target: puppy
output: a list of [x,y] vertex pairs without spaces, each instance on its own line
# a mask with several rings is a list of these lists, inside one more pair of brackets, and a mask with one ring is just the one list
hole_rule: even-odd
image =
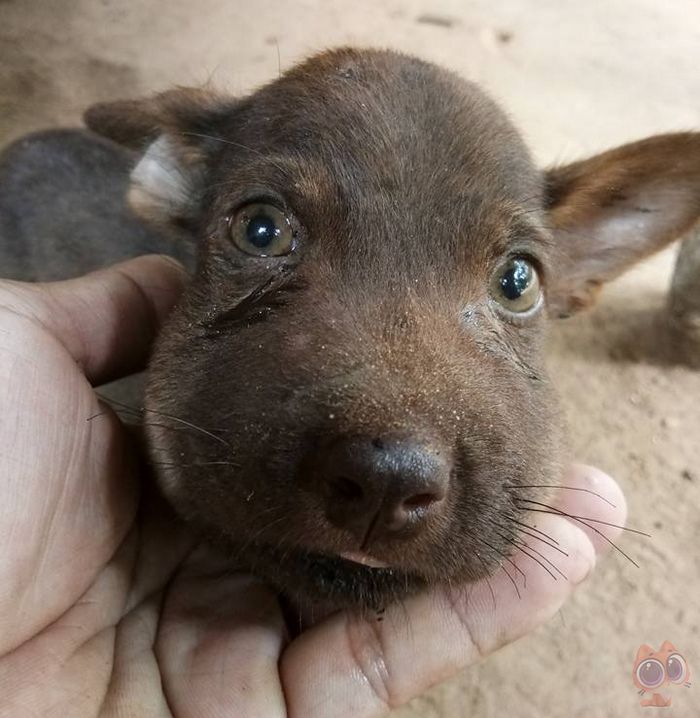
[[248,97],[232,98],[204,90],[177,89],[148,99],[97,105],[86,112],[87,127],[108,140],[81,133],[80,141],[135,155],[126,205],[116,191],[109,202],[125,217],[133,211],[146,222],[139,230],[159,239],[188,232],[198,253],[191,282],[157,342],[149,372],[144,424],[160,487],[176,510],[214,543],[231,552],[232,565],[249,568],[295,598],[338,606],[377,607],[430,584],[475,580],[499,568],[528,524],[527,510],[560,475],[561,441],[557,405],[542,359],[548,318],[566,316],[591,303],[601,285],[686,232],[700,218],[700,132],[663,135],[624,146],[583,161],[545,171],[538,169],[510,119],[476,86],[434,65],[395,52],[342,49],[315,56]]

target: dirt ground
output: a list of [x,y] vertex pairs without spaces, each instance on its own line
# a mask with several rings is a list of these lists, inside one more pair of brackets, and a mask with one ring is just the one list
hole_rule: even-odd
[[[81,109],[95,101],[207,81],[238,94],[258,85],[314,50],[339,44],[376,45],[398,48],[441,63],[486,86],[510,111],[542,163],[560,162],[657,132],[700,127],[700,4],[695,0],[661,3],[654,0],[437,0],[352,0],[257,0],[254,4],[232,0],[143,0],[138,3],[101,0],[0,0],[0,144],[35,128],[78,123]],[[638,646],[644,641],[656,647],[668,638],[684,653],[697,676],[700,661],[700,372],[673,365],[660,350],[656,323],[663,312],[674,253],[670,250],[608,287],[595,311],[557,325],[551,339],[551,364],[570,421],[572,456],[599,466],[618,478],[629,498],[631,525],[651,532],[651,540],[627,535],[621,545],[640,563],[640,569],[612,554],[570,603],[547,626],[397,712],[401,718],[565,717],[570,718],[628,717],[642,714],[630,674]],[[700,716],[700,688],[697,684],[675,697],[669,716]]]

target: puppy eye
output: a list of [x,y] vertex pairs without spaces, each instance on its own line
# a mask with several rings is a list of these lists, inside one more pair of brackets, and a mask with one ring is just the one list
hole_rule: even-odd
[[295,248],[295,233],[287,216],[274,205],[262,203],[251,203],[241,208],[229,221],[229,231],[234,244],[242,251],[247,254],[260,257],[281,256],[291,253]]
[[524,313],[534,308],[539,302],[541,295],[541,288],[538,272],[528,259],[521,257],[515,257],[508,260],[500,266],[496,272],[492,281],[490,291],[494,300],[509,312],[519,314]]

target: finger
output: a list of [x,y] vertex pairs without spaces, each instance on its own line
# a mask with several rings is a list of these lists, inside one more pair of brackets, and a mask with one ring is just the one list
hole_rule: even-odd
[[170,588],[162,617],[156,647],[165,694],[173,715],[179,718],[230,718],[233,714],[238,718],[282,718],[286,716],[285,703],[278,672],[278,663],[286,633],[276,595],[260,582],[248,576],[227,574],[179,576]]
[[127,261],[77,279],[36,285],[7,282],[0,287],[0,303],[39,322],[63,344],[94,385],[134,372],[143,367],[147,359],[151,344],[161,324],[181,294],[186,274],[182,267],[173,259],[157,254]]
[[[563,516],[542,514],[539,518],[539,529],[550,538],[547,543],[528,536],[523,551],[515,551],[512,561],[522,574],[507,563],[489,579],[454,591],[438,590],[411,598],[402,606],[388,607],[382,622],[345,613],[339,614],[301,636],[286,649],[281,664],[281,673],[291,718],[338,718],[342,717],[367,718],[383,715],[500,647],[524,635],[554,615],[576,587],[594,567],[596,553],[590,539],[581,527]],[[615,492],[613,479],[600,475],[600,488]],[[623,519],[623,511],[614,508],[609,515],[617,523]],[[577,468],[569,477],[569,483],[585,480]],[[574,498],[570,508],[578,509]]]
[[563,477],[562,484],[565,488],[561,489],[554,505],[555,509],[570,515],[570,520],[577,524],[588,536],[599,554],[612,548],[612,543],[619,534],[619,530],[609,525],[625,526],[627,516],[627,504],[623,493],[617,482],[611,482],[609,477],[603,472],[595,467],[579,464],[569,466]]

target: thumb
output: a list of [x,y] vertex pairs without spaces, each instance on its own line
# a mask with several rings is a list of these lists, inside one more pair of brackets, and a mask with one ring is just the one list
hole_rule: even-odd
[[[335,614],[294,640],[285,651],[279,666],[290,715],[308,718],[377,718],[412,699],[431,686],[445,680],[509,642],[515,641],[553,616],[594,567],[597,555],[610,548],[598,533],[584,531],[585,526],[600,525],[611,542],[619,535],[627,513],[624,496],[614,480],[598,470],[578,465],[567,471],[566,486],[553,500],[552,513],[532,514],[525,520],[533,530],[522,535],[524,551],[514,548],[512,555],[492,577],[470,584],[429,591],[405,600],[402,605],[388,606],[381,623],[372,615]],[[581,516],[593,516],[591,525],[577,521]]]
[[138,370],[145,365],[152,343],[163,321],[181,294],[186,274],[181,265],[171,258],[160,255],[149,255],[130,260],[76,279],[35,285],[16,282],[0,282],[0,304],[39,323],[62,343],[93,385],[100,384]]

